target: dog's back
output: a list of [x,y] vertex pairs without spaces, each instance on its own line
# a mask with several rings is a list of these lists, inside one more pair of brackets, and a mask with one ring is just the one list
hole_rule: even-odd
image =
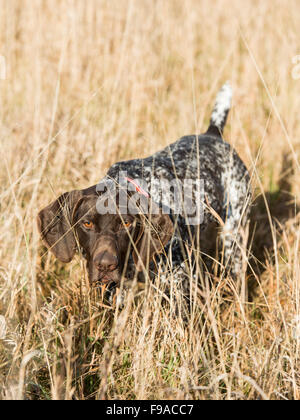
[[[185,136],[149,157],[142,159],[136,159],[115,163],[109,170],[107,174],[109,178],[117,179],[120,173],[129,174],[132,178],[141,180],[155,202],[165,209],[169,208],[178,229],[172,247],[168,246],[168,250],[173,248],[172,254],[177,263],[187,257],[182,257],[182,245],[178,245],[178,241],[184,241],[190,246],[194,243],[197,230],[201,232],[201,250],[203,254],[212,254],[216,244],[218,231],[222,231],[219,237],[223,240],[224,256],[223,262],[233,276],[237,276],[241,269],[241,256],[242,236],[241,232],[245,227],[248,217],[248,208],[251,198],[251,194],[249,182],[250,178],[246,167],[236,152],[228,143],[223,140],[223,133],[231,103],[232,90],[227,82],[218,93],[211,117],[209,128],[204,134]],[[185,200],[193,205],[195,201],[195,191],[189,193],[184,185],[189,181],[195,186],[199,184],[202,188],[201,215],[198,223],[190,223],[191,218],[187,217],[187,208],[178,201],[184,202],[183,194],[191,194],[190,200]],[[183,192],[182,196],[178,197],[178,188]]]

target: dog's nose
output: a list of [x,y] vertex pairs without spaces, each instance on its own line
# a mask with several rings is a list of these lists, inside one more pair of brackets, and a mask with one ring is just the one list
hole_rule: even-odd
[[117,256],[110,253],[106,251],[103,251],[96,255],[93,260],[94,264],[98,269],[108,271],[113,271],[117,268],[118,264],[118,260]]

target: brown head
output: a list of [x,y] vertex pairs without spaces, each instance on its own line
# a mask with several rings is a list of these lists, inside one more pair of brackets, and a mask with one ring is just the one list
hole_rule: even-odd
[[165,214],[153,203],[148,203],[151,210],[147,213],[120,210],[117,204],[115,214],[100,214],[98,210],[99,194],[90,190],[72,191],[64,194],[38,213],[38,226],[43,241],[56,257],[63,262],[71,261],[79,245],[86,259],[89,278],[91,284],[107,284],[113,282],[118,284],[120,280],[130,253],[131,253],[138,272],[142,271],[147,268],[154,255],[161,253],[173,234],[173,226],[169,216]]

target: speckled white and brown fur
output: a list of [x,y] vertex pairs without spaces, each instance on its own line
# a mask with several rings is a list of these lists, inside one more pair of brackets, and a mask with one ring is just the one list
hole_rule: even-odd
[[[248,219],[251,196],[248,171],[236,152],[229,144],[224,141],[222,135],[231,103],[231,88],[227,82],[218,93],[209,128],[205,134],[184,136],[164,149],[147,158],[130,160],[116,163],[108,170],[106,178],[117,180],[120,172],[126,172],[130,178],[143,180],[151,194],[152,200],[161,207],[165,206],[171,208],[171,216],[176,227],[174,236],[166,247],[164,256],[157,259],[157,263],[167,272],[170,268],[180,276],[184,270],[185,263],[188,259],[187,249],[200,249],[202,255],[211,255],[215,257],[217,238],[221,239],[223,247],[223,263],[228,273],[236,278],[241,272],[242,263],[243,233]],[[184,214],[172,216],[174,199],[173,195],[166,197],[153,179],[163,179],[171,182],[175,177],[183,182],[184,179],[195,179],[199,177],[204,180],[205,201],[203,222],[198,226],[187,226]],[[205,264],[209,265],[209,258],[205,257]]]

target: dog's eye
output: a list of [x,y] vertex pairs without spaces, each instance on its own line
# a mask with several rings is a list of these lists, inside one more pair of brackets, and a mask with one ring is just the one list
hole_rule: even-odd
[[123,220],[121,223],[120,227],[121,231],[122,229],[131,227],[132,223],[131,221],[127,220]]
[[87,229],[92,229],[94,225],[91,221],[85,221],[84,223],[83,221],[83,226]]

